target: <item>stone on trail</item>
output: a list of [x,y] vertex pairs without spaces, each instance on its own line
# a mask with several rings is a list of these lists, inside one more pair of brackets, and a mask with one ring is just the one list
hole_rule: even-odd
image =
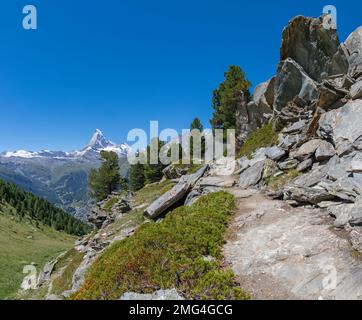
[[242,189],[247,189],[247,188],[256,186],[260,181],[262,179],[262,175],[264,170],[264,166],[265,160],[258,162],[244,171],[240,176],[239,183],[239,187]]

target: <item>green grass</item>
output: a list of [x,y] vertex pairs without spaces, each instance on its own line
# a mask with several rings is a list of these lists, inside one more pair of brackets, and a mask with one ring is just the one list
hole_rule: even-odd
[[294,179],[300,175],[302,174],[297,171],[298,170],[292,169],[281,175],[277,177],[271,177],[266,180],[266,184],[270,190],[276,191],[278,190]]
[[72,289],[72,281],[73,275],[83,260],[84,254],[74,249],[70,249],[67,253],[61,260],[59,260],[54,271],[55,272],[59,271],[61,273],[52,281],[52,289],[51,293],[60,296],[64,291]]
[[176,168],[187,169],[187,173],[185,174],[192,174],[197,172],[205,164],[174,164],[174,165]]
[[255,151],[260,148],[274,146],[278,141],[278,134],[274,131],[272,123],[270,123],[265,125],[261,128],[252,133],[243,145],[239,153],[240,157],[245,156],[250,158]]
[[38,273],[47,262],[73,246],[76,238],[67,234],[58,232],[50,228],[40,225],[38,229],[31,221],[27,220],[19,221],[19,218],[11,214],[14,209],[8,206],[0,206],[0,242],[1,246],[0,257],[0,299],[14,299],[22,281],[26,275],[22,273],[24,266],[35,262]]
[[114,197],[109,200],[104,204],[103,209],[108,212],[110,212],[115,204],[120,200],[120,198],[116,196]]
[[[235,207],[235,198],[227,192],[219,192],[203,197],[191,207],[181,207],[174,210],[160,223],[151,222],[141,225],[133,236],[116,243],[107,249],[95,262],[87,273],[85,284],[72,298],[77,299],[119,299],[122,294],[129,291],[144,293],[149,293],[161,288],[165,289],[174,287],[188,298],[193,299],[249,299],[248,295],[236,285],[234,274],[228,269],[224,269],[222,265],[222,247],[227,224]],[[205,255],[214,257],[212,261],[204,259]]]
[[134,206],[138,206],[144,204],[149,204],[168,191],[174,187],[176,183],[169,180],[162,181],[164,182],[150,184],[146,186],[137,192],[134,198]]

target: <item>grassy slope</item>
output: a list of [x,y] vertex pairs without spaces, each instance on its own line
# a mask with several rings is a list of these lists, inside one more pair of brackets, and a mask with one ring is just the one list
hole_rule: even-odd
[[14,298],[25,275],[22,272],[24,266],[35,262],[39,273],[44,264],[62,252],[66,251],[74,245],[75,237],[55,231],[50,228],[42,226],[37,228],[29,221],[24,220],[20,222],[17,217],[13,217],[10,213],[13,209],[7,206],[2,206],[0,209],[0,245],[1,249],[0,254],[0,299]]
[[[78,252],[74,249],[70,249],[64,256],[60,258],[54,269],[53,280],[51,294],[59,295],[63,292],[71,289],[73,274],[79,266],[83,258],[83,254]],[[102,233],[107,232],[117,235],[122,229],[139,226],[144,222],[143,209],[136,209],[129,213],[124,215],[101,231]],[[175,183],[168,181],[161,182],[163,183],[149,185],[138,191],[134,198],[134,206],[138,206],[145,203],[151,202],[155,200],[164,193],[173,187]],[[48,290],[48,286],[43,286],[45,287],[30,292],[26,295],[22,295],[21,299],[32,300],[43,300]],[[105,206],[105,210],[110,210],[115,203],[119,200],[119,197],[113,197]]]
[[[194,299],[245,299],[249,297],[235,284],[233,272],[222,267],[222,247],[224,234],[228,222],[235,205],[233,196],[224,192],[220,192],[203,197],[191,207],[181,207],[173,211],[160,223],[150,222],[141,226],[133,236],[117,243],[108,248],[92,266],[87,274],[85,283],[81,290],[72,297],[76,299],[118,299],[126,291],[140,292],[151,292],[159,288],[170,288],[175,287],[189,298]],[[213,257],[205,260],[206,256]]]

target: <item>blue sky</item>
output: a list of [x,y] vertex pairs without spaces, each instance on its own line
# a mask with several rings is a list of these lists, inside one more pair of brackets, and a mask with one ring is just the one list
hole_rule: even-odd
[[[334,4],[338,10],[338,27],[341,40],[362,23],[362,5],[360,1],[280,0],[276,1],[206,0],[153,0],[112,0],[92,1],[70,0],[2,0],[0,14],[0,109],[1,113],[0,138],[0,151],[20,149],[33,150],[45,149],[58,150],[71,150],[81,148],[87,141],[95,128],[100,128],[108,138],[119,143],[125,141],[128,131],[134,128],[148,129],[150,120],[158,120],[161,128],[187,129],[194,116],[199,116],[206,127],[211,116],[211,101],[212,91],[223,79],[223,74],[230,64],[241,65],[254,86],[274,75],[278,61],[282,29],[293,16],[300,14],[311,16],[320,16],[324,5]],[[29,3],[38,8],[38,31],[27,31],[22,28],[22,8]]]

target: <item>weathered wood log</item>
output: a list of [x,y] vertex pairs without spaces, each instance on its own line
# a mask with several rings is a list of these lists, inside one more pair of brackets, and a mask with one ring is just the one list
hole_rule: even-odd
[[155,201],[146,209],[144,213],[147,217],[152,219],[156,219],[172,206],[181,200],[189,193],[192,188],[196,183],[205,173],[209,166],[205,165],[194,174],[182,177],[179,183],[175,186],[169,191],[164,194]]

